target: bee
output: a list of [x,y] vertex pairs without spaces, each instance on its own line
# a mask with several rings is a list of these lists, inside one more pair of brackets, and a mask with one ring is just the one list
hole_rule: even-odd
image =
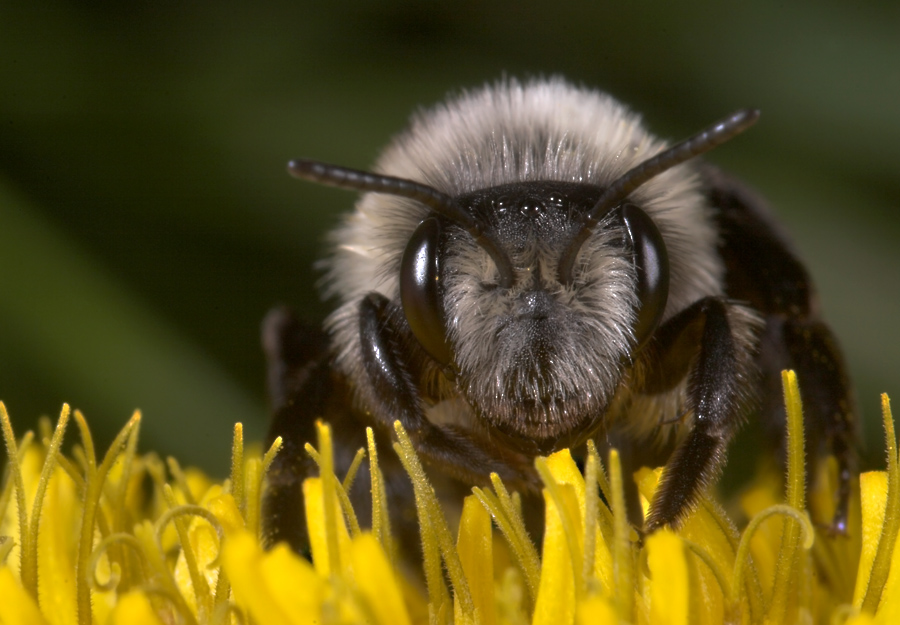
[[[324,295],[338,304],[321,329],[309,329],[283,308],[271,312],[262,327],[274,413],[269,439],[282,435],[285,445],[272,466],[264,506],[266,540],[307,547],[300,483],[317,470],[302,448],[320,417],[333,423],[337,467],[347,467],[370,425],[386,444],[398,419],[437,480],[468,487],[487,484],[492,471],[525,494],[539,489],[533,458],[593,440],[603,449],[617,447],[629,468],[664,462],[663,478],[642,525],[647,532],[680,522],[722,470],[730,440],[750,413],[773,425],[783,424],[779,371],[794,368],[801,382],[811,459],[826,451],[836,457],[840,475],[834,529],[845,530],[855,441],[855,410],[843,359],[833,334],[822,320],[810,277],[763,201],[735,178],[694,158],[737,136],[756,122],[760,112],[745,109],[672,146],[648,132],[636,114],[608,95],[554,78],[520,82],[509,79],[456,97],[414,117],[409,128],[390,143],[369,173],[309,160],[293,160],[287,169],[295,177],[363,193],[354,210],[331,235],[332,250],[324,262]],[[389,494],[399,525],[415,536],[415,519],[408,516],[413,493],[397,461],[384,453]],[[365,523],[367,480],[357,478],[352,494]]]

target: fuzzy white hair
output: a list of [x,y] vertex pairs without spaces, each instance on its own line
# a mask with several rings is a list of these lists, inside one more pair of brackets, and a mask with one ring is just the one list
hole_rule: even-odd
[[[583,246],[577,265],[580,269],[572,286],[560,285],[553,293],[556,314],[546,323],[557,324],[551,356],[555,368],[547,379],[534,379],[535,364],[520,366],[530,353],[516,350],[529,328],[503,324],[527,280],[520,273],[537,264],[553,276],[559,253],[536,244],[511,258],[517,273],[516,286],[504,293],[478,288],[495,269],[486,251],[462,235],[446,258],[445,303],[449,335],[461,376],[460,390],[467,400],[498,419],[525,420],[522,410],[508,408],[544,401],[546,412],[528,427],[536,436],[551,435],[565,416],[554,411],[558,399],[562,411],[606,410],[621,391],[622,367],[634,343],[635,271],[628,257],[623,256],[616,229],[600,227]],[[633,167],[665,149],[668,144],[645,131],[639,117],[609,95],[552,78],[521,83],[510,79],[467,93],[415,116],[409,129],[394,139],[374,166],[379,172],[424,183],[454,197],[482,189],[523,181],[561,181],[605,187]],[[405,246],[430,209],[416,202],[386,194],[367,193],[333,235],[334,251],[325,262],[324,294],[338,298],[340,305],[328,320],[338,367],[360,387],[366,385],[360,354],[358,302],[373,290],[399,302],[399,265]],[[653,219],[665,242],[670,262],[669,295],[663,321],[705,296],[723,296],[724,266],[717,253],[718,234],[698,177],[691,164],[683,164],[652,178],[629,197]]]

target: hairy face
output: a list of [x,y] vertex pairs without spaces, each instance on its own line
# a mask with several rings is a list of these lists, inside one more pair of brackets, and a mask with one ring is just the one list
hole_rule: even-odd
[[[590,209],[603,190],[628,171],[665,150],[665,142],[646,132],[637,116],[607,95],[551,79],[525,83],[505,82],[463,95],[416,116],[409,129],[394,140],[376,164],[375,171],[430,186],[474,212],[512,264],[512,287],[502,288],[494,261],[464,228],[446,222],[439,256],[443,286],[439,314],[453,358],[454,380],[444,377],[445,363],[434,361],[427,368],[440,391],[424,397],[423,407],[445,410],[440,421],[468,426],[475,420],[486,436],[509,436],[511,447],[544,453],[581,440],[609,414],[610,403],[628,377],[636,346],[635,323],[639,309],[635,258],[624,242],[622,220],[604,219],[580,248],[568,285],[559,283],[558,263],[580,221],[577,213]],[[382,401],[364,366],[361,354],[359,302],[372,292],[384,296],[403,315],[399,281],[402,255],[422,222],[435,214],[421,201],[389,194],[367,193],[332,236],[333,253],[326,261],[325,295],[337,298],[339,306],[327,321],[337,370],[349,378],[361,404],[370,409]],[[718,235],[696,171],[684,163],[654,177],[627,196],[658,228],[669,260],[668,294],[660,324],[702,297],[721,296],[725,270],[717,251]],[[393,408],[384,407],[385,419],[392,418]]]
[[611,222],[598,229],[580,251],[572,284],[562,285],[557,276],[560,257],[577,229],[581,215],[593,206],[602,189],[591,185],[540,182],[504,185],[461,196],[459,203],[491,224],[495,237],[510,257],[515,271],[515,284],[507,289],[497,285],[497,270],[488,254],[460,229],[452,229],[447,239],[444,275],[448,332],[459,373],[459,385],[471,406],[503,435],[532,442],[537,448],[554,448],[562,435],[569,441],[597,425],[620,380],[622,364],[634,343],[635,296],[633,264],[625,247],[621,228]]

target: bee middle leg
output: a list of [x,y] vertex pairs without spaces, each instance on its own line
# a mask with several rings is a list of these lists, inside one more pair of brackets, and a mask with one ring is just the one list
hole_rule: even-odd
[[693,425],[685,439],[681,441],[668,461],[645,522],[645,528],[649,533],[665,525],[677,524],[696,502],[702,490],[719,474],[724,463],[727,446],[739,426],[747,400],[748,380],[751,376],[756,317],[741,307],[718,298],[709,297],[700,300],[663,324],[656,332],[649,356],[659,363],[657,377],[648,379],[643,392],[651,392],[673,386],[676,381],[688,376],[687,398],[688,408],[693,414]]

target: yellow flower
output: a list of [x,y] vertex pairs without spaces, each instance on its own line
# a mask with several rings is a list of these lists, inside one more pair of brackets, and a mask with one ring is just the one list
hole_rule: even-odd
[[[535,462],[544,484],[545,530],[541,546],[533,543],[525,529],[518,498],[494,476],[492,489],[477,488],[464,500],[455,538],[405,431],[397,424],[395,449],[413,482],[424,556],[421,574],[408,579],[398,568],[378,458],[372,435],[343,480],[334,474],[329,427],[319,424],[317,447],[307,446],[321,473],[303,483],[311,562],[280,545],[266,552],[260,545],[260,505],[265,473],[280,445],[279,441],[261,457],[245,452],[240,424],[235,429],[231,477],[219,484],[170,460],[136,453],[140,416],[133,416],[102,459],[97,459],[85,418],[64,407],[55,430],[43,421],[38,431],[16,439],[1,403],[0,418],[10,460],[0,492],[0,625],[113,623],[363,623],[408,625],[413,623],[544,624],[663,623],[900,623],[900,553],[894,549],[900,522],[900,469],[888,400],[882,399],[889,453],[887,471],[862,474],[847,537],[831,537],[808,518],[830,518],[835,480],[834,463],[824,465],[815,490],[807,493],[799,396],[794,375],[786,373],[785,390],[789,419],[788,476],[784,481],[775,470],[763,471],[740,499],[740,508],[750,520],[740,532],[717,501],[705,497],[680,527],[641,537],[626,521],[623,472],[614,450],[605,469],[591,446],[582,472],[567,450]],[[372,530],[360,528],[347,493],[361,462],[369,461],[373,497]],[[662,470],[643,469],[633,476],[645,506],[651,500]],[[74,420],[82,439],[69,458],[59,451],[69,420]]]

